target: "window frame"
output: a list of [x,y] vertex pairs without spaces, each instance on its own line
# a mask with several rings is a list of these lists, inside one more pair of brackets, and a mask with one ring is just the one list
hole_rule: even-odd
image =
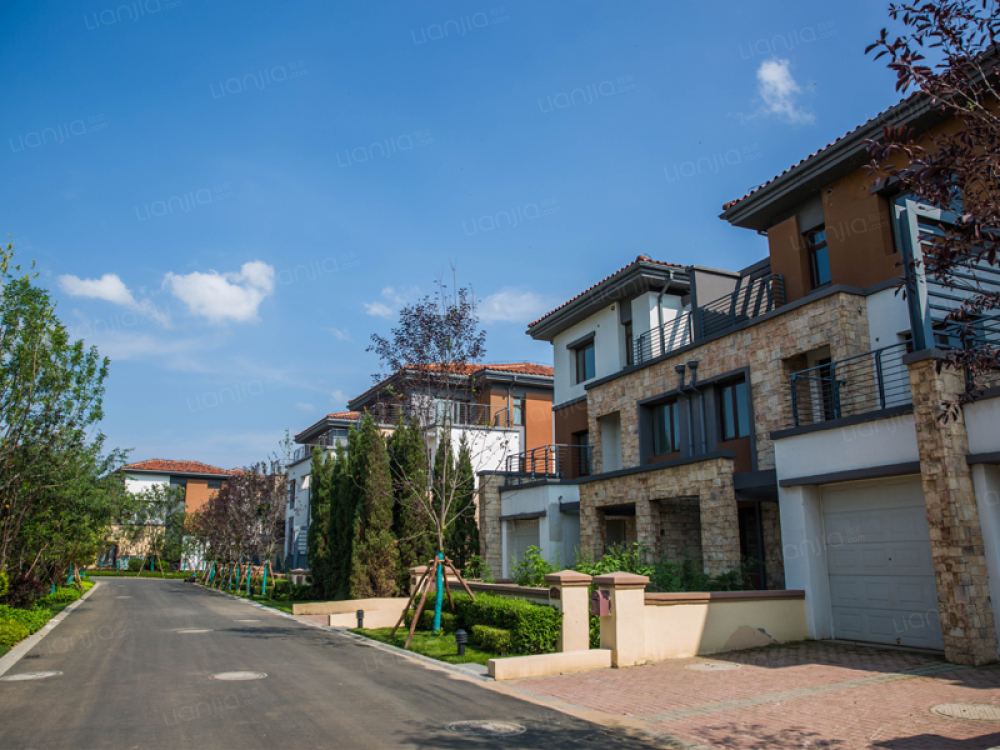
[[[832,281],[832,274],[830,264],[828,241],[825,224],[803,233],[807,251],[811,287],[815,290],[830,285]],[[821,282],[818,257],[821,250],[825,258],[825,266],[826,280]],[[817,243],[814,239],[820,232],[824,238]]]
[[[574,384],[578,385],[586,382],[596,377],[596,349],[594,339],[589,340],[572,349],[574,356],[575,380]],[[591,352],[591,362],[592,370],[588,376],[587,369],[587,352]],[[583,360],[583,373],[581,373],[581,356]]]
[[[753,435],[753,422],[749,384],[746,377],[731,380],[717,386],[718,423],[720,442],[749,438]],[[742,420],[740,414],[739,389],[742,385],[744,396],[743,400],[744,414]],[[727,433],[727,414],[732,414],[733,430],[733,435]]]
[[[669,455],[680,451],[680,432],[679,403],[677,399],[654,404],[650,408],[650,420],[652,431],[652,457]],[[658,414],[660,409],[664,409],[670,420],[665,434],[671,449],[667,451],[660,451],[657,446],[660,420]]]

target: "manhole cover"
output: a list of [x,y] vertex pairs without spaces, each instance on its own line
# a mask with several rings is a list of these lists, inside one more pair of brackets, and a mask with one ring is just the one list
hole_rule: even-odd
[[700,662],[693,664],[687,665],[685,669],[693,671],[707,672],[724,671],[739,669],[740,665],[728,662]]
[[1000,722],[1000,707],[988,704],[968,703],[953,703],[933,706],[929,711],[943,717],[979,721]]
[[258,619],[239,619],[234,621],[237,621],[235,622],[252,623],[256,623],[261,621]]
[[125,595],[120,595],[115,597],[115,598],[120,599],[132,598],[131,596]]
[[516,735],[526,732],[526,727],[514,723],[491,720],[470,720],[456,722],[446,725],[446,729],[450,731],[470,735],[492,737]]
[[182,629],[175,632],[182,634],[194,634],[214,632],[210,629]]
[[211,679],[222,681],[242,681],[263,679],[267,676],[265,673],[246,671],[229,672],[219,673],[211,675]]
[[11,682],[20,681],[39,680],[55,676],[59,676],[63,674],[61,671],[46,671],[40,672],[24,673],[0,677],[0,681],[9,681]]

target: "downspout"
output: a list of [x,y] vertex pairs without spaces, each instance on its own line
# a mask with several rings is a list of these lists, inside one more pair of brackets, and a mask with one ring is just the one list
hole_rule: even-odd
[[693,360],[686,363],[691,372],[691,376],[689,388],[698,394],[699,407],[701,418],[701,449],[703,454],[707,452],[707,419],[704,394],[697,384],[697,375],[698,361]]
[[[662,299],[669,284],[663,286],[658,294],[657,302],[658,329],[661,348],[660,355],[665,354],[666,350],[665,345],[663,326]],[[681,379],[683,382],[683,373],[681,370]],[[672,279],[672,271],[671,274]]]
[[[694,441],[693,428],[694,428],[691,398],[687,397],[687,427],[688,456],[694,456]],[[688,389],[684,382],[684,374],[686,367],[684,364],[677,364],[674,369],[678,373],[679,377],[678,391],[683,394],[686,394]]]

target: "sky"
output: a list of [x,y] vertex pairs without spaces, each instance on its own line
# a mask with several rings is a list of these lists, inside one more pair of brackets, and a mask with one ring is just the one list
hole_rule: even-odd
[[823,2],[530,1],[514,2],[258,2],[254,0],[163,0],[46,2],[38,0],[0,6],[3,59],[0,222],[22,264],[32,261],[69,331],[111,359],[101,428],[111,446],[132,449],[131,457],[197,460],[228,468],[264,459],[287,431],[297,433],[368,388],[380,364],[366,349],[372,334],[389,334],[399,308],[433,291],[437,280],[472,286],[487,336],[487,362],[551,362],[551,346],[525,335],[526,324],[643,254],[659,260],[739,270],[766,256],[766,238],[720,221],[721,207],[898,101],[893,74],[863,51],[889,20],[882,0]]

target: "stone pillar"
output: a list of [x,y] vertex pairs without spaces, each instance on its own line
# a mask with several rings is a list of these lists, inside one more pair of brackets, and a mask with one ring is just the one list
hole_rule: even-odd
[[482,472],[478,474],[479,484],[478,497],[479,495],[478,521],[480,537],[480,554],[489,566],[494,578],[503,577],[503,543],[500,517],[501,513],[500,488],[506,478],[502,473],[490,472]]
[[409,592],[411,596],[427,569],[428,566],[423,565],[407,569],[410,579]]
[[649,581],[649,577],[622,572],[617,572],[595,577],[592,581],[599,589],[610,593],[610,615],[601,617],[601,648],[612,650],[612,665],[616,667],[630,666],[645,663],[645,586]]
[[637,541],[645,546],[655,558],[658,554],[660,545],[660,512],[659,503],[655,500],[640,498],[635,501],[636,523],[636,535]]
[[550,588],[550,602],[563,612],[563,616],[558,649],[562,652],[589,650],[589,585],[592,580],[591,576],[570,570],[564,570],[559,572],[545,576],[545,582]]
[[730,458],[711,462],[716,464],[709,480],[703,484],[699,497],[701,524],[702,554],[705,574],[716,576],[739,567],[740,561],[740,552],[738,514],[732,475],[734,462]]
[[985,548],[970,467],[966,462],[968,439],[962,412],[946,422],[939,420],[942,402],[954,400],[964,389],[961,375],[948,368],[937,373],[932,351],[914,353],[908,360],[922,481],[930,532],[945,653],[949,661],[966,665],[980,665],[997,661],[997,642],[990,596]]

